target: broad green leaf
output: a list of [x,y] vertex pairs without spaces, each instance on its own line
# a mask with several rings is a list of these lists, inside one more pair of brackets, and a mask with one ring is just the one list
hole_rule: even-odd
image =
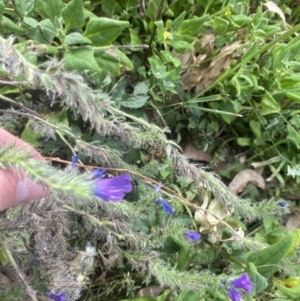
[[179,296],[176,300],[177,301],[197,301],[201,300],[201,296],[205,295],[202,293],[204,292],[196,292],[186,291],[182,291]]
[[292,298],[292,300],[299,300],[300,296],[300,282],[299,279],[297,285],[291,288],[281,285],[275,282],[275,286],[282,292],[288,296],[290,298]]
[[249,266],[249,273],[251,277],[251,280],[253,284],[253,287],[250,293],[250,295],[254,297],[257,294],[263,291],[268,285],[267,279],[258,273],[256,266],[252,263],[250,261]]
[[64,65],[66,69],[85,70],[90,70],[98,72],[101,71],[97,64],[97,63],[94,57],[94,51],[92,47],[90,46],[86,46],[76,49],[68,49],[65,51],[64,58]]
[[120,74],[120,70],[122,66],[125,66],[127,70],[132,70],[134,67],[132,62],[125,54],[125,53],[118,49],[115,49],[108,52],[109,51],[99,51],[95,52],[95,58],[100,68],[102,68],[108,71],[113,75],[115,76]]
[[5,7],[5,6],[2,0],[0,0],[0,22],[2,20],[3,14]]
[[288,124],[287,127],[288,133],[287,138],[293,142],[294,142],[294,143],[299,150],[300,148],[300,133],[297,132],[293,127]]
[[24,23],[34,28],[36,28],[38,26],[39,22],[37,20],[30,17],[24,17],[23,20]]
[[55,29],[53,25],[53,24],[50,19],[45,19],[45,20],[40,21],[38,26],[40,27],[42,32],[44,36],[48,42],[52,42],[52,41],[56,35]]
[[215,30],[217,34],[221,34],[226,32],[227,30],[227,26],[228,28],[229,23],[228,21],[224,19],[219,17],[215,17],[213,21],[213,25]]
[[251,120],[249,123],[250,127],[256,138],[257,138],[261,137],[261,126],[260,122],[255,120]]
[[284,238],[277,243],[259,251],[251,252],[246,258],[249,263],[252,262],[256,266],[258,273],[265,277],[269,277],[273,275],[274,272],[278,269],[278,265],[283,258],[290,247],[293,241],[293,237],[292,233],[288,233]]
[[120,35],[123,30],[129,26],[129,22],[125,21],[121,21],[112,19],[104,18],[94,18],[90,20],[84,33],[84,36],[89,39],[97,46],[106,46],[111,45],[116,38]]
[[157,37],[156,41],[159,42],[163,42],[166,38],[164,36],[165,31],[164,24],[162,20],[158,21],[155,22],[155,23],[157,30]]
[[53,23],[55,19],[55,17],[59,17],[63,8],[63,2],[60,0],[35,0],[35,11],[42,15],[45,18],[49,18]]
[[174,40],[168,40],[168,44],[174,47],[175,51],[179,53],[182,53],[186,51],[187,50],[194,50],[193,46],[189,43],[181,40],[177,40],[178,39]]
[[22,14],[22,16],[25,16],[34,9],[34,1],[22,0],[14,0],[13,2],[17,9],[20,14]]
[[142,95],[136,95],[138,96],[133,96],[129,98],[127,98],[124,102],[123,99],[120,103],[123,107],[134,108],[140,108],[144,106],[147,101],[149,97],[150,96]]
[[138,35],[134,29],[130,28],[129,27],[130,35],[130,44],[133,45],[138,45],[142,44],[140,37]]
[[92,44],[92,42],[88,39],[84,37],[79,33],[78,32],[74,32],[66,36],[64,41],[66,45],[84,44]]
[[35,131],[33,131],[30,129],[30,125],[31,121],[28,121],[28,122],[25,127],[20,137],[23,140],[32,146],[36,148],[41,147],[41,145],[38,141],[42,136],[42,135]]
[[206,15],[199,18],[195,18],[187,20],[184,21],[178,33],[182,35],[193,36],[194,36],[200,33],[200,32],[204,32],[203,28],[204,22],[206,22],[208,19],[208,15],[207,17]]
[[279,105],[274,98],[270,95],[265,95],[262,99],[261,107],[261,111],[262,115],[266,115],[280,112],[281,109]]
[[71,29],[77,28],[81,28],[84,24],[85,19],[84,17],[83,8],[83,4],[82,0],[72,0],[61,10],[61,15],[65,22],[65,32],[67,32]]
[[258,52],[259,49],[258,46],[257,42],[255,41],[246,52],[242,57],[242,61],[247,59],[249,57]]
[[250,145],[251,140],[248,138],[237,138],[237,141],[238,145],[242,146],[246,146]]
[[[112,16],[118,4],[117,1],[106,0],[102,1],[101,6],[101,7],[104,13],[108,16]],[[123,3],[122,6],[123,8]]]
[[173,21],[172,22],[170,28],[173,33],[179,30],[181,27],[183,23],[185,16],[186,12],[184,11]]
[[19,34],[22,35],[27,34],[27,30],[26,29],[21,27],[10,19],[4,16],[2,18],[1,27],[15,34]]

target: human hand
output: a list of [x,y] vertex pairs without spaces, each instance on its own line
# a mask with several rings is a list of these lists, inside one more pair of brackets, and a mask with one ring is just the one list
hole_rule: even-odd
[[[34,182],[28,179],[25,179],[24,173],[17,173],[11,170],[7,169],[0,169],[0,211],[20,204],[27,201],[42,198],[48,195],[51,190],[47,187],[38,185]],[[17,147],[24,149],[24,151],[29,151],[34,159],[38,159],[42,160],[43,158],[40,154],[29,145],[20,139],[12,135],[6,131],[0,128],[0,147],[7,144],[11,144]]]

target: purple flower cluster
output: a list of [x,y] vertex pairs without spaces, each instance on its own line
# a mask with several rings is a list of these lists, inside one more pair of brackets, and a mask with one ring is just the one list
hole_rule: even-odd
[[74,167],[75,167],[78,162],[79,158],[79,155],[75,155],[73,156],[72,157],[71,162],[71,166]]
[[194,242],[198,242],[200,240],[201,236],[201,234],[197,232],[193,231],[187,231],[183,233],[185,234],[184,235],[189,239],[187,240]]
[[164,199],[161,197],[159,198],[155,198],[153,199],[154,201],[157,205],[161,205],[165,213],[170,214],[170,215],[174,214],[174,211],[170,204]]
[[248,274],[247,273],[243,273],[242,276],[234,280],[230,283],[231,287],[227,290],[228,294],[232,301],[240,301],[243,295],[242,294],[239,290],[238,292],[239,289],[247,293],[249,293],[252,289],[253,284],[252,283]]
[[[174,214],[174,211],[170,204],[164,199],[161,197],[156,197],[152,200],[158,205],[161,205],[165,213],[170,214],[170,215]],[[160,190],[163,185],[161,182],[156,186],[155,191],[156,194],[159,193]]]
[[46,296],[49,298],[54,300],[55,301],[65,301],[66,299],[66,295],[64,294],[60,294],[56,292],[57,293],[46,293]]
[[98,179],[94,184],[93,194],[98,197],[105,201],[109,201],[118,202],[123,201],[124,195],[132,191],[132,187],[131,178],[130,174],[126,173],[122,175],[111,178],[104,178],[105,176],[106,170],[101,169],[97,169],[90,174],[89,179]]

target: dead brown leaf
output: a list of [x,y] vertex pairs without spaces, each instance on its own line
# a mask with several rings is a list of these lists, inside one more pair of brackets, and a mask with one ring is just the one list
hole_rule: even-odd
[[[197,94],[204,90],[208,87],[218,78],[224,73],[230,64],[236,50],[240,45],[240,41],[237,41],[232,44],[226,46],[222,48],[218,56],[214,58],[208,67],[202,65],[192,68],[188,69],[182,76],[182,80],[184,84],[184,89],[189,90],[196,87],[195,92]],[[201,60],[205,59],[209,57],[208,54],[204,56],[206,57],[198,56],[196,60],[193,55],[193,64],[201,62]],[[184,64],[187,65],[192,60],[185,58]],[[203,40],[204,45],[210,44],[205,40]],[[184,52],[183,57],[183,59],[185,54]],[[188,54],[191,56],[193,54]]]
[[13,282],[5,275],[1,273],[0,274],[0,286],[6,288],[10,287],[11,286]]
[[212,159],[211,155],[205,152],[190,145],[184,146],[183,153],[187,158],[192,160],[195,161],[210,162]]
[[228,188],[235,194],[237,194],[243,191],[247,185],[247,184],[251,183],[262,189],[265,189],[265,181],[263,177],[255,171],[250,169],[246,169],[236,174],[232,181],[230,183]]
[[285,16],[283,12],[277,4],[272,1],[267,1],[267,2],[263,4],[263,5],[267,7],[268,10],[275,13],[279,15],[279,17],[283,20],[284,24],[286,21]]
[[291,214],[290,214],[286,223],[286,227],[287,229],[292,231],[293,230],[298,229],[296,228],[300,228],[300,210],[295,212],[294,212]]

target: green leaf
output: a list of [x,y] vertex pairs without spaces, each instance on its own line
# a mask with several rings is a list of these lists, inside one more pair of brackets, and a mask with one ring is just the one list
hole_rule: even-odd
[[113,51],[109,52],[103,51],[99,51],[95,52],[95,58],[100,68],[102,68],[108,71],[113,75],[116,76],[120,74],[121,70],[120,70],[122,66],[125,66],[127,70],[132,70],[134,67],[132,62],[122,51],[118,49],[114,49]]
[[55,19],[55,17],[60,17],[61,11],[63,8],[63,2],[60,0],[35,0],[35,11],[37,12],[45,18],[49,18],[53,23]]
[[89,39],[97,46],[107,46],[112,44],[125,28],[129,26],[129,22],[125,21],[121,21],[112,19],[104,18],[94,18],[90,20],[84,33],[84,36]]
[[5,6],[2,0],[0,0],[0,22],[2,20],[3,14],[5,7]]
[[150,97],[148,96],[143,95],[139,95],[134,97],[128,97],[124,102],[123,99],[120,103],[123,107],[134,108],[140,108],[144,106],[147,101],[147,99]]
[[267,280],[262,275],[258,273],[256,266],[252,263],[250,261],[249,266],[249,273],[251,277],[251,282],[252,280],[253,286],[251,292],[248,294],[253,297],[267,288],[268,284]]
[[196,292],[186,291],[182,291],[179,296],[176,300],[177,301],[196,301],[203,300],[200,298],[204,295],[203,292]]
[[299,150],[300,148],[300,134],[298,134],[298,133],[292,126],[288,124],[287,127],[288,133],[287,138],[293,142],[294,142],[294,143]]
[[81,0],[72,0],[61,10],[61,15],[65,22],[65,32],[67,32],[71,29],[77,28],[81,28],[84,24],[85,18],[84,19],[83,6],[83,1]]
[[226,32],[227,30],[227,26],[228,28],[229,23],[228,21],[219,17],[215,17],[213,21],[213,25],[215,30],[217,34],[221,34]]
[[273,273],[277,270],[277,266],[284,257],[286,253],[290,247],[293,241],[293,237],[292,233],[288,233],[284,238],[277,243],[259,251],[251,252],[246,258],[249,263],[252,262],[257,268],[258,273],[265,277],[269,277],[273,275]]
[[194,36],[202,32],[204,32],[203,28],[204,22],[206,22],[208,19],[208,15],[207,17],[206,15],[199,18],[195,18],[187,20],[184,21],[179,31],[177,32],[180,33],[182,35]]
[[10,19],[4,16],[2,18],[1,26],[3,29],[7,29],[9,31],[13,32],[14,34],[18,34],[22,35],[27,34],[27,30],[26,29],[21,27]]
[[250,141],[252,141],[248,138],[237,138],[237,141],[238,145],[242,146],[246,146],[250,145]]
[[24,17],[23,20],[24,23],[34,28],[36,28],[38,26],[39,22],[37,20],[30,17]]
[[133,45],[138,45],[142,44],[140,37],[138,35],[134,29],[130,28],[129,27],[130,35],[130,44]]
[[265,95],[262,99],[261,109],[262,115],[266,115],[280,112],[281,109],[279,105],[274,98],[270,95]]
[[22,0],[14,0],[13,2],[16,7],[17,10],[20,15],[25,16],[34,9],[34,1]]
[[275,282],[275,285],[278,289],[289,297],[293,299],[291,300],[299,300],[300,296],[300,281],[298,281],[297,285],[291,288],[283,286]]
[[66,69],[85,70],[90,70],[98,72],[102,70],[98,67],[98,66],[96,61],[94,57],[94,51],[92,47],[90,46],[85,46],[78,49],[68,49],[65,51],[64,58],[64,65]]
[[64,41],[66,45],[84,44],[92,44],[92,42],[88,39],[84,37],[79,33],[77,31],[66,36]]
[[45,19],[45,20],[40,21],[38,26],[40,27],[44,37],[45,37],[48,42],[51,42],[54,38],[56,35],[55,29],[53,25],[53,24],[50,19]]
[[190,50],[194,50],[193,46],[189,43],[181,40],[168,40],[167,44],[168,44],[174,47],[175,51],[179,53],[181,53],[189,49]]
[[35,131],[33,131],[30,129],[30,125],[31,121],[28,121],[28,122],[25,127],[22,133],[20,138],[32,146],[36,148],[43,146],[38,142],[38,139],[42,137],[42,135]]
[[185,16],[186,12],[184,11],[173,21],[172,22],[170,28],[172,33],[173,33],[179,30],[183,23]]
[[247,59],[249,57],[258,52],[258,49],[259,51],[258,45],[256,41],[253,43],[252,43],[250,47],[242,57],[242,61]]
[[257,138],[261,137],[262,133],[261,135],[261,126],[260,122],[255,120],[251,120],[249,123],[250,127],[256,138]]

